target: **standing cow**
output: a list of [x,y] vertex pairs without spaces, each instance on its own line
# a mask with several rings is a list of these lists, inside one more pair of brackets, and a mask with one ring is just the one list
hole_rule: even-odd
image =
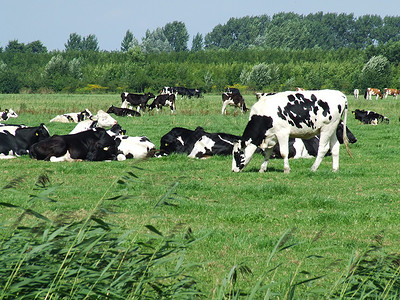
[[[317,156],[311,170],[316,171],[329,148],[332,154],[333,171],[337,171],[339,167],[339,151],[340,145],[335,132],[343,115],[343,127],[346,128],[347,114],[347,98],[343,93],[333,90],[321,90],[319,91],[284,92],[261,98],[251,109],[249,121],[240,140],[234,144],[233,152],[232,171],[239,172],[249,163],[255,151],[259,146],[264,152],[265,159],[260,168],[260,172],[266,171],[270,156],[276,143],[280,144],[280,153],[284,161],[284,173],[290,173],[288,143],[290,137],[308,139],[320,133],[320,143]],[[344,141],[348,149],[348,142],[346,134],[344,134]]]

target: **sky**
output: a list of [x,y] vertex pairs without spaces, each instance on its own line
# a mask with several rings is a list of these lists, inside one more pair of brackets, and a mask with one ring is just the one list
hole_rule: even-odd
[[363,15],[400,16],[399,0],[299,0],[201,0],[98,0],[1,0],[0,9],[0,47],[5,48],[12,39],[25,44],[39,40],[49,51],[56,50],[65,50],[65,45],[71,33],[76,33],[83,37],[93,34],[97,37],[100,50],[113,51],[120,51],[122,41],[127,31],[131,31],[136,39],[141,42],[147,29],[151,31],[175,21],[184,22],[190,36],[189,47],[191,47],[192,38],[199,32],[204,36],[213,30],[216,25],[226,23],[231,17],[238,18],[246,16],[272,15],[282,12],[292,12],[304,15],[320,12],[327,13],[353,13],[356,18]]

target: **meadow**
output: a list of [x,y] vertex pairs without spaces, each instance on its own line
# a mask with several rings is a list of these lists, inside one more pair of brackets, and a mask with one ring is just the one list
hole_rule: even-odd
[[[231,156],[217,156],[202,160],[193,159],[177,154],[161,158],[105,162],[53,163],[33,160],[28,157],[0,161],[0,202],[31,209],[54,222],[61,219],[70,222],[84,219],[95,211],[101,211],[103,220],[122,232],[130,230],[133,240],[145,240],[149,234],[160,233],[164,236],[184,236],[188,234],[198,240],[185,250],[185,260],[196,265],[190,272],[204,298],[213,299],[248,297],[255,286],[264,287],[259,289],[255,298],[317,298],[344,297],[343,279],[354,270],[354,262],[367,251],[373,249],[387,255],[397,254],[400,247],[400,138],[400,99],[366,100],[348,95],[350,113],[355,108],[373,110],[388,117],[391,123],[374,126],[362,124],[349,113],[348,126],[359,141],[350,147],[354,158],[349,157],[342,145],[340,156],[340,170],[336,173],[332,172],[331,157],[326,157],[316,173],[309,171],[314,159],[290,160],[291,174],[283,174],[283,160],[272,160],[266,173],[257,173],[263,157],[256,154],[242,173],[231,173]],[[224,132],[241,135],[247,123],[248,114],[235,113],[229,106],[227,115],[221,115],[221,95],[207,94],[202,99],[177,99],[177,111],[173,116],[167,108],[160,112],[145,113],[139,118],[115,117],[130,136],[146,135],[158,148],[162,136],[175,126],[193,129],[200,125],[208,132]],[[0,96],[0,108],[14,108],[20,118],[6,122],[34,126],[45,123],[51,134],[67,134],[75,124],[48,123],[50,119],[59,113],[79,111],[87,107],[93,113],[113,105],[120,106],[120,96],[116,94],[87,95],[67,94],[30,94],[4,95]],[[18,222],[18,226],[30,226],[43,221],[27,214],[22,220],[19,207],[0,207],[0,222],[3,230]],[[48,179],[46,197],[32,197],[40,192],[35,183],[44,173]],[[256,101],[255,95],[243,95],[248,107]],[[399,293],[393,286],[392,291]]]

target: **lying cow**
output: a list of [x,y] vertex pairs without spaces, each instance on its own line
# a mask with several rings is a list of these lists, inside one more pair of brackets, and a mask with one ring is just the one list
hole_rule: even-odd
[[60,115],[58,115],[49,121],[52,122],[71,123],[76,123],[92,118],[93,115],[92,114],[88,109],[86,109],[82,111],[77,113],[68,113]]
[[92,117],[92,120],[86,120],[79,122],[76,126],[69,134],[73,134],[95,128],[106,128],[111,127],[116,124],[118,122],[107,113],[100,109],[96,115]]
[[116,115],[116,116],[120,116],[125,117],[125,116],[132,117],[140,117],[141,115],[140,113],[134,110],[126,108],[120,108],[113,105],[107,110],[107,113],[112,113]]
[[226,109],[227,105],[231,105],[235,107],[235,112],[237,108],[240,108],[242,112],[247,112],[248,109],[247,108],[243,98],[241,94],[239,93],[230,93],[226,92],[222,94],[222,104],[223,102],[221,114],[226,114]]
[[33,127],[28,127],[24,125],[6,125],[0,127],[0,154],[2,154],[0,158],[12,158],[16,156],[28,154],[29,149],[31,145],[44,139],[50,137],[49,132],[45,125],[43,123],[39,126]]
[[18,116],[18,115],[15,111],[10,108],[11,109],[5,109],[4,111],[0,112],[0,122],[2,121],[6,121],[11,118],[17,118]]
[[97,128],[73,134],[65,135],[55,135],[51,137],[33,144],[30,148],[30,157],[39,160],[45,160],[54,162],[65,161],[83,160],[94,161],[112,160],[116,159],[117,153],[117,146],[114,138],[109,135],[105,129]]
[[149,110],[153,110],[155,108],[157,109],[157,113],[163,106],[169,106],[172,114],[174,112],[176,108],[175,105],[175,94],[161,94],[157,96],[149,106]]
[[136,94],[125,92],[124,91],[121,95],[122,105],[121,103],[121,108],[129,108],[136,107],[138,113],[140,110],[145,111],[147,104],[150,99],[155,97],[155,95],[151,93],[141,94]]
[[[344,127],[346,126],[347,116],[347,98],[343,93],[333,90],[321,90],[319,91],[284,92],[261,98],[251,109],[249,121],[240,140],[235,143],[233,150],[232,171],[239,172],[249,163],[254,153],[258,147],[264,150],[264,161],[260,168],[260,172],[265,172],[275,144],[279,143],[280,154],[284,161],[284,173],[290,173],[288,145],[290,137],[308,139],[320,134],[320,142],[317,157],[310,170],[316,171],[326,153],[331,149],[333,171],[337,171],[339,167],[339,153],[340,145],[336,135],[337,128],[342,117]],[[348,139],[344,133],[344,142],[348,150]]]
[[165,156],[174,153],[184,153],[193,158],[202,158],[214,155],[230,155],[232,152],[233,142],[239,138],[238,136],[225,133],[207,133],[202,127],[198,127],[194,130],[179,127],[175,127],[161,138],[160,145],[160,151],[156,156]]
[[156,150],[154,144],[145,136],[139,136],[135,137],[120,135],[115,138],[118,151],[117,159],[119,161],[132,158],[137,159],[141,159],[154,156]]
[[377,125],[379,123],[384,123],[388,124],[390,120],[386,117],[380,114],[373,111],[356,109],[357,110],[352,111],[356,119],[360,121],[365,124]]

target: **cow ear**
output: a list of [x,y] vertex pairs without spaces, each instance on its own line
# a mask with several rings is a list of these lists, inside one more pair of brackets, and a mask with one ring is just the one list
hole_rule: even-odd
[[7,113],[10,111],[7,109],[5,109],[4,112]]

